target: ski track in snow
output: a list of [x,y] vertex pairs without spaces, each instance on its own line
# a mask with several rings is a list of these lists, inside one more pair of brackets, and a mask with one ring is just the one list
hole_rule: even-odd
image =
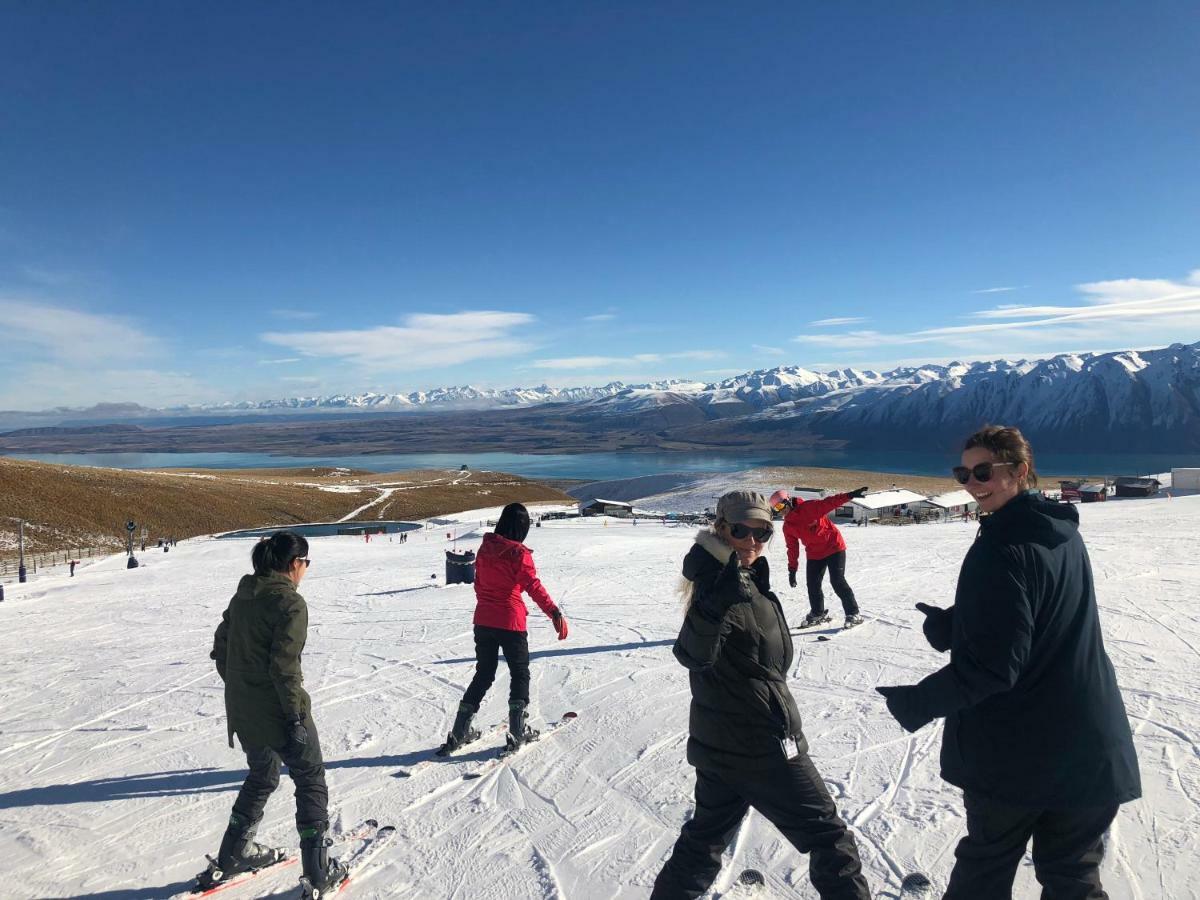
[[[311,540],[316,566],[301,588],[311,608],[305,669],[328,769],[332,819],[341,826],[373,817],[399,831],[351,889],[354,897],[644,898],[693,807],[694,774],[685,762],[689,682],[670,652],[683,610],[676,588],[693,529],[599,520],[547,522],[529,535],[542,580],[572,622],[570,640],[559,643],[541,610],[529,603],[535,728],[575,709],[580,717],[472,781],[461,777],[492,759],[502,743],[509,676],[503,664],[476,721],[485,736],[450,759],[432,759],[473,671],[472,588],[441,585],[447,533],[476,532],[493,508],[446,518],[402,544],[343,536]],[[146,900],[182,892],[216,846],[245,770],[242,754],[227,747],[221,685],[207,658],[213,631],[248,560],[253,540],[191,540],[126,572],[122,555],[7,589],[0,614],[0,857],[6,862],[0,897],[91,897],[100,900]],[[796,656],[790,677],[814,760],[859,844],[868,881],[879,896],[895,895],[901,875],[918,869],[944,885],[963,826],[961,794],[938,778],[939,726],[907,736],[889,717],[874,685],[913,683],[946,661],[924,644],[917,601],[951,604],[959,566],[977,527],[955,523],[901,528],[847,528],[848,574],[869,624],[820,644],[806,633],[794,636]],[[1200,649],[1199,497],[1108,503],[1079,509],[1095,571],[1105,633],[1135,732],[1146,798],[1123,807],[1109,836],[1103,881],[1113,900],[1197,898],[1192,862],[1200,851],[1200,701],[1193,672]],[[756,812],[746,818],[707,900],[751,894],[735,882],[743,868],[759,869],[767,882],[755,898],[814,897],[803,858]],[[259,839],[296,849],[291,792],[285,781],[268,806]],[[263,874],[226,897],[294,897],[296,866]],[[804,590],[786,588],[783,543],[768,550],[785,610],[794,625],[808,608]],[[1018,874],[1015,896],[1037,895],[1028,857]],[[388,487],[355,514],[386,507]]]

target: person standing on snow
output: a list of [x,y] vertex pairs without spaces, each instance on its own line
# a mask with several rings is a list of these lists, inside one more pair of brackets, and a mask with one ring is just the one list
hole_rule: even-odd
[[503,509],[493,533],[486,534],[476,556],[474,585],[477,603],[473,621],[477,664],[476,672],[460,703],[451,732],[438,752],[444,755],[479,737],[479,732],[471,728],[471,721],[494,680],[498,664],[498,653],[502,648],[510,673],[508,745],[513,748],[538,735],[526,723],[529,698],[529,653],[526,626],[527,608],[520,595],[525,591],[551,619],[560,641],[568,637],[568,623],[539,580],[530,551],[523,543],[529,532],[530,518],[527,510],[521,503],[511,503]]
[[806,582],[811,611],[798,627],[807,628],[829,622],[830,617],[825,608],[822,584],[825,572],[829,571],[831,585],[842,603],[846,629],[861,624],[863,620],[853,591],[845,578],[846,544],[841,532],[828,517],[829,513],[850,501],[866,494],[868,488],[864,486],[853,491],[807,502],[798,497],[792,498],[786,490],[777,490],[771,495],[770,504],[773,511],[785,515],[783,530],[787,552],[789,585],[795,589],[799,555],[799,544],[803,543],[806,555]]
[[718,499],[716,524],[699,532],[682,565],[688,593],[687,611],[673,653],[689,673],[691,696],[687,760],[696,768],[695,812],[683,827],[670,858],[656,879],[650,900],[690,900],[704,894],[720,871],[722,854],[737,832],[749,808],[754,807],[800,851],[809,854],[810,880],[823,900],[866,900],[870,897],[855,842],[809,756],[799,713],[786,681],[793,659],[793,645],[780,601],[770,589],[768,563],[763,551],[773,532],[770,507],[762,493],[735,490]]
[[197,879],[204,890],[238,873],[271,865],[285,858],[280,850],[262,846],[254,841],[268,798],[278,786],[282,761],[295,785],[296,823],[299,834],[303,876],[321,894],[346,880],[346,867],[328,856],[328,792],[318,735],[311,714],[311,700],[303,685],[301,655],[307,639],[308,607],[297,589],[310,567],[308,540],[293,531],[280,531],[257,542],[252,551],[254,574],[243,576],[215,634],[211,657],[223,682],[231,748],[235,732],[247,757],[250,771],[238,795],[215,863]]
[[1140,775],[1129,724],[1113,668],[1104,647],[1090,563],[1074,506],[1044,500],[1032,487],[1037,484],[1032,449],[1018,428],[987,426],[968,439],[954,478],[970,492],[984,514],[977,538],[962,563],[954,605],[945,610],[920,602],[926,638],[937,651],[950,653],[949,664],[915,685],[876,688],[886,698],[888,710],[907,731],[916,731],[935,718],[946,718],[940,759],[943,779],[963,789],[967,835],[959,842],[946,900],[997,900],[1011,897],[1016,871],[1032,837],[1034,871],[1046,898],[1106,898],[1099,877],[1105,834],[1122,803],[1141,797]]

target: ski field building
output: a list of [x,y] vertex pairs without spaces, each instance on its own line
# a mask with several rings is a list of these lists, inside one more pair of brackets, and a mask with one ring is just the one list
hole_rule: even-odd
[[1162,485],[1158,478],[1135,476],[1124,476],[1116,478],[1115,497],[1147,497],[1157,494]]
[[899,519],[911,516],[915,511],[917,504],[923,503],[926,499],[923,495],[904,489],[897,489],[867,494],[863,497],[852,500],[838,509],[835,514],[837,518],[850,518],[857,524],[888,519]]
[[1172,489],[1186,491],[1200,491],[1200,468],[1172,468]]
[[917,508],[923,513],[923,517],[934,518],[946,521],[954,519],[965,518],[978,509],[978,505],[969,492],[963,489],[959,489],[929,498],[917,504]]
[[607,500],[600,498],[596,498],[580,504],[579,511],[582,516],[630,516],[633,512],[633,504],[627,502]]

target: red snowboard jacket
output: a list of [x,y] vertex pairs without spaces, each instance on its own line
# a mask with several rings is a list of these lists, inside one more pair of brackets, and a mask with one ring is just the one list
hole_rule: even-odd
[[798,569],[799,542],[804,543],[807,559],[814,560],[823,559],[846,549],[845,541],[839,529],[826,515],[849,501],[849,495],[844,493],[817,500],[805,501],[798,497],[793,498],[794,506],[785,517],[783,531],[787,550],[788,570]]
[[524,544],[507,539],[494,533],[488,533],[484,537],[475,561],[476,568],[474,585],[477,598],[477,604],[473,622],[477,625],[512,631],[526,632],[527,607],[521,597],[522,590],[526,592],[549,617],[558,609],[538,578],[530,550]]

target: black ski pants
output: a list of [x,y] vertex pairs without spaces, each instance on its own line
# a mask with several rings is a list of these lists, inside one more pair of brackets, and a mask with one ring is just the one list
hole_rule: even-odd
[[956,862],[943,900],[1010,900],[1016,871],[1032,837],[1032,856],[1036,878],[1042,886],[1041,900],[1107,900],[1108,895],[1101,886],[1099,867],[1104,854],[1103,835],[1116,816],[1117,806],[1052,810],[1017,807],[964,792],[964,801],[967,817],[967,834],[955,848]]
[[868,900],[871,896],[861,870],[861,864],[856,845],[816,769],[805,752],[788,761],[781,751],[778,765],[765,771],[721,771],[696,770],[695,809],[692,819],[684,825],[670,858],[656,879],[650,900],[694,900],[708,889],[720,871],[722,855],[751,806],[774,825],[800,852],[809,854],[810,879],[822,900]]
[[521,632],[476,625],[474,631],[477,665],[475,674],[463,698],[463,702],[478,707],[494,681],[498,665],[498,655],[501,648],[510,673],[509,701],[528,704],[530,678],[528,640],[526,632]]
[[815,613],[825,612],[825,605],[822,584],[827,568],[832,588],[841,601],[844,612],[847,616],[859,614],[859,608],[853,591],[845,578],[846,552],[841,551],[820,559],[808,559],[806,566],[806,579],[811,611]]
[[279,785],[281,763],[288,765],[288,773],[295,785],[296,821],[298,831],[314,827],[324,830],[328,825],[328,792],[322,755],[315,725],[309,715],[304,722],[308,735],[308,742],[301,755],[283,755],[283,748],[243,745],[250,770],[234,804],[233,811],[248,822],[256,822],[262,818],[268,799]]

